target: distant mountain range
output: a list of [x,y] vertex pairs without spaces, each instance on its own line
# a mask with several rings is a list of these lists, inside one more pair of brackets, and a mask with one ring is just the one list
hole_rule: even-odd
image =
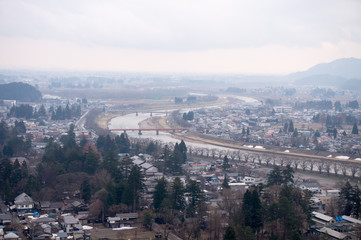
[[342,58],[329,63],[324,63],[316,65],[305,71],[301,72],[294,73],[287,76],[288,79],[293,80],[295,85],[303,85],[326,86],[332,86],[337,87],[341,89],[361,90],[361,59],[353,58]]

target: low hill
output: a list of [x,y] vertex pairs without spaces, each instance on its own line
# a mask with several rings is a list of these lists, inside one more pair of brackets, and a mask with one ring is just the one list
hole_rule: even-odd
[[4,84],[0,84],[0,100],[14,100],[28,102],[37,102],[41,101],[42,97],[42,94],[34,87],[28,84],[19,82],[14,82],[12,83]]
[[342,58],[329,63],[324,63],[316,65],[305,71],[291,74],[287,77],[292,80],[293,80],[296,85],[304,85],[327,86],[333,86],[345,89],[347,89],[350,83],[349,80],[352,79],[361,79],[361,59],[353,58]]

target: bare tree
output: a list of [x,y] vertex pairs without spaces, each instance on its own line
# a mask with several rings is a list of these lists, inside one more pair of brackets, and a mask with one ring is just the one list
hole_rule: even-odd
[[237,153],[237,157],[239,161],[241,161],[242,155],[241,151],[238,151]]
[[284,163],[284,159],[282,157],[280,160],[280,166],[283,167]]
[[359,168],[355,166],[351,166],[351,173],[353,178],[355,178],[357,171],[358,173]]
[[257,155],[257,157],[259,165],[261,165],[262,161],[262,157],[259,153],[259,155]]
[[245,162],[248,162],[250,157],[250,154],[249,153],[245,153],[244,156]]
[[219,212],[218,208],[215,208],[210,211],[208,225],[208,231],[209,235],[207,239],[220,239],[220,235],[225,231],[219,221],[222,217],[220,211]]
[[212,158],[215,158],[216,154],[216,149],[212,148],[214,149],[211,149],[212,154]]
[[269,166],[269,164],[272,159],[269,157],[268,156],[265,160],[267,166]]
[[310,171],[313,172],[313,170],[315,162],[314,163],[311,159],[310,164]]
[[343,176],[346,176],[347,174],[347,167],[345,165],[341,165],[341,169]]
[[255,163],[256,157],[255,155],[251,155],[252,164],[253,163]]
[[329,175],[331,166],[331,163],[327,161],[325,163],[325,167],[327,174],[328,175]]
[[192,146],[189,146],[188,149],[188,153],[191,157],[193,150]]
[[333,168],[335,175],[338,175],[339,167],[340,166],[336,163],[334,163],[333,166]]
[[324,163],[322,160],[321,162],[317,162],[317,166],[319,173],[322,173],[322,171],[324,167]]
[[297,160],[296,159],[293,163],[295,170],[298,170],[298,167],[300,162]]
[[277,158],[274,158],[273,161],[273,166],[276,166],[277,160]]
[[308,161],[301,160],[301,167],[303,171],[306,171],[306,169],[308,165]]

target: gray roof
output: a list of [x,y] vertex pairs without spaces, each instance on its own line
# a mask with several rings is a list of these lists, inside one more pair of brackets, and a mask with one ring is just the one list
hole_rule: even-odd
[[31,222],[40,223],[46,223],[55,222],[57,221],[53,218],[45,217],[41,217],[43,218],[35,218],[31,220]]
[[67,224],[75,224],[79,223],[79,220],[72,216],[64,216],[63,219],[64,219],[64,223]]
[[146,172],[149,173],[153,173],[158,172],[158,169],[155,167],[151,167],[147,169]]
[[25,193],[23,193],[21,194],[16,197],[14,202],[16,203],[14,204],[23,204],[21,205],[25,204],[23,205],[33,204],[34,202],[32,198]]
[[58,232],[57,235],[58,237],[63,238],[67,238],[68,236],[69,235],[65,232]]
[[116,214],[116,217],[118,217],[122,219],[127,218],[127,219],[132,218],[138,218],[138,213],[123,213],[119,214]]
[[44,202],[40,202],[41,206],[41,208],[49,208],[50,206],[50,202],[48,201],[42,201]]
[[9,213],[5,214],[0,214],[0,220],[11,220],[12,219],[12,215]]
[[329,228],[325,227],[324,227],[319,230],[319,231],[333,237],[333,238],[340,239],[344,239],[348,236],[344,234]]
[[138,166],[142,164],[143,162],[144,164],[144,160],[139,159],[135,159],[134,161],[133,159],[133,164],[138,165]]
[[144,163],[139,166],[145,169],[148,169],[154,166],[148,163]]

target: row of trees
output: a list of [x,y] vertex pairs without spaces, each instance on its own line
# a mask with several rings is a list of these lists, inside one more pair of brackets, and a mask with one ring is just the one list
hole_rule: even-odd
[[61,120],[70,119],[81,116],[81,106],[77,104],[72,104],[70,107],[68,103],[65,108],[61,106],[58,106],[55,110],[52,106],[49,110],[50,115],[52,120]]
[[6,122],[3,119],[0,123],[0,157],[4,156],[11,157],[15,155],[19,156],[29,154],[31,150],[31,137],[29,134],[24,137],[18,135],[23,135],[26,133],[26,129],[25,125],[23,121],[15,121],[14,127],[9,128]]
[[[340,101],[335,101],[334,104],[329,100],[313,100],[315,101],[300,102],[296,102],[295,104],[295,108],[298,109],[302,110],[305,109],[313,109],[326,110],[330,110],[334,107],[336,111],[341,112],[342,112],[342,108],[341,103]],[[357,100],[353,100],[355,101],[349,101],[347,104],[343,105],[347,108],[357,109],[359,108],[359,104]],[[324,94],[328,94],[327,92]]]
[[114,151],[120,153],[129,153],[130,151],[130,144],[131,146],[128,136],[123,133],[119,136],[118,134],[115,138],[111,138],[110,135],[100,135],[97,140],[96,145],[99,151],[104,155],[108,152],[110,151]]
[[14,127],[8,127],[7,123],[3,120],[0,123],[0,192],[0,196],[2,196],[4,200],[8,201],[13,200],[14,197],[24,191],[30,193],[32,189],[38,189],[37,181],[35,176],[28,173],[27,163],[25,161],[20,164],[18,160],[11,162],[9,157],[18,156],[28,156],[31,152],[31,136],[26,134],[26,138],[17,136],[26,133],[26,128],[23,121],[15,121]]
[[187,148],[184,141],[183,140],[179,143],[180,144],[176,143],[173,150],[169,149],[168,145],[164,145],[163,151],[161,157],[162,160],[155,163],[156,167],[158,167],[158,170],[165,173],[169,173],[175,175],[180,175],[183,173],[182,166],[186,161],[187,159]]
[[17,159],[12,163],[8,157],[3,157],[0,161],[0,194],[5,201],[13,201],[14,197],[23,192],[31,194],[30,192],[40,190],[35,176],[28,173],[28,168],[25,160],[21,165]]
[[[204,194],[199,183],[193,180],[189,180],[186,186],[182,182],[179,177],[174,178],[173,182],[169,183],[164,177],[158,180],[153,195],[153,207],[155,212],[160,219],[161,217],[161,222],[166,222],[170,220],[168,214],[174,215],[180,217],[193,217],[200,213],[204,207]],[[185,196],[189,196],[189,200],[187,202]],[[175,219],[170,219],[173,221]]]
[[48,113],[45,108],[42,104],[39,109],[34,108],[31,106],[27,104],[22,104],[18,106],[15,106],[15,105],[10,108],[9,117],[12,117],[29,119],[33,118],[36,119],[40,117],[46,117],[47,115],[49,113],[51,117],[52,120],[63,120],[81,116],[81,106],[77,104],[72,104],[70,107],[68,103],[65,107],[59,106],[55,109],[52,105],[49,109]]

